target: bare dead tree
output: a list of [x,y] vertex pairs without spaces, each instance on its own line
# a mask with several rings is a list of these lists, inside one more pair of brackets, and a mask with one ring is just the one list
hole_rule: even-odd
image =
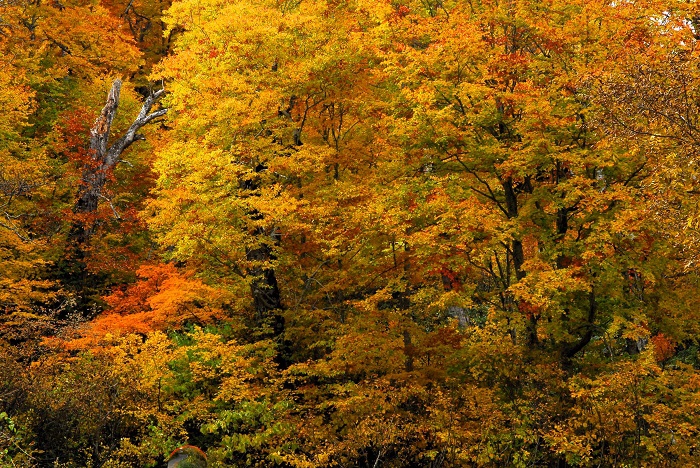
[[[124,134],[109,145],[111,125],[118,108],[122,83],[118,78],[113,83],[107,99],[106,103],[91,129],[90,150],[90,159],[83,168],[82,178],[77,197],[73,210],[77,214],[88,214],[96,212],[101,198],[106,198],[103,193],[108,174],[119,163],[121,154],[137,140],[145,140],[144,135],[138,133],[144,126],[167,113],[167,108],[160,109],[152,112],[152,108],[164,93],[164,88],[148,94],[138,115]],[[79,244],[87,242],[94,232],[95,226],[78,219],[73,224],[70,235],[72,240]]]

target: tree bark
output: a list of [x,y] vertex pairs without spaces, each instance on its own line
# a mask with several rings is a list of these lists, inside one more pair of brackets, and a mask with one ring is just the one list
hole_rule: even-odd
[[[84,215],[93,213],[97,211],[100,198],[104,197],[103,192],[108,173],[119,163],[121,154],[132,144],[136,141],[146,138],[137,132],[147,124],[167,113],[167,109],[162,109],[150,112],[156,101],[164,94],[164,89],[150,93],[146,98],[138,115],[127,131],[109,146],[110,130],[119,105],[122,82],[117,78],[113,83],[107,98],[106,103],[91,129],[90,148],[90,161],[83,166],[82,178],[73,212]],[[94,232],[95,224],[84,218],[74,221],[69,238],[78,244],[83,244],[89,241]]]
[[[266,229],[262,227],[256,227],[253,233],[259,240],[256,246],[246,248],[246,259],[251,265],[246,272],[246,276],[250,277],[250,289],[256,314],[256,319],[260,325],[271,319],[274,336],[280,335],[284,329],[284,318],[280,313],[283,307],[275,271],[268,263],[276,259],[272,246],[280,245],[281,237],[279,230],[274,226],[268,234]],[[256,177],[241,182],[241,188],[254,193],[259,187],[259,181]],[[259,221],[263,216],[257,210],[253,210],[247,214],[254,221]],[[258,164],[254,169],[255,174],[268,170],[265,164]],[[263,238],[269,236],[269,241]]]
[[[516,279],[519,281],[525,278],[526,272],[522,269],[525,261],[523,245],[521,239],[512,239],[510,247],[510,254],[512,258]],[[508,219],[514,219],[518,217],[518,203],[517,196],[511,177],[502,181],[502,186],[504,190]],[[538,344],[537,329],[537,325],[538,317],[533,313],[529,313],[526,323],[526,331],[525,331],[527,343],[531,348]]]
[[587,320],[585,324],[585,334],[576,342],[564,347],[562,354],[564,362],[568,362],[590,342],[593,336],[594,324],[597,313],[598,305],[594,288],[592,286],[588,298],[589,302]]
[[[248,274],[252,277],[250,287],[258,320],[261,321],[267,318],[272,314],[273,322],[273,334],[278,335],[283,331],[284,325],[283,317],[277,313],[282,309],[281,297],[274,269],[264,266],[264,263],[274,260],[275,257],[270,246],[265,243],[261,243],[257,248],[249,248],[246,252],[246,258],[254,265],[249,269]],[[270,235],[271,239],[275,244],[279,243],[279,235],[274,228],[273,233]],[[257,234],[263,234],[259,230]]]

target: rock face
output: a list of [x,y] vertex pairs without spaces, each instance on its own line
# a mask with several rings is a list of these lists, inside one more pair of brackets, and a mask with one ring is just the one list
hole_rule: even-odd
[[206,454],[200,449],[191,445],[183,445],[172,452],[169,457],[167,468],[204,468],[208,467]]

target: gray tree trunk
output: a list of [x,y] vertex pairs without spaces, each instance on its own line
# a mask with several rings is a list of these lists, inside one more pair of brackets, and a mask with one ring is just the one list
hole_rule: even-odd
[[[166,114],[168,109],[162,109],[150,112],[156,102],[164,93],[163,89],[153,92],[146,98],[138,115],[127,131],[109,146],[111,125],[118,108],[122,83],[118,78],[113,83],[107,99],[106,103],[91,129],[90,148],[91,159],[83,168],[82,178],[78,193],[78,197],[73,209],[75,214],[89,214],[97,211],[100,198],[104,198],[103,192],[108,173],[119,163],[121,154],[133,143],[138,140],[145,140],[144,136],[138,133],[140,129],[153,120]],[[95,224],[85,220],[78,219],[73,224],[70,235],[71,239],[79,244],[86,243],[94,232]]]

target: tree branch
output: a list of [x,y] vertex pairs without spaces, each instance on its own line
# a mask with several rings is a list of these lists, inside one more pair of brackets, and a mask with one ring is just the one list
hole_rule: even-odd
[[164,93],[164,88],[150,94],[146,99],[138,115],[132,124],[123,136],[113,143],[106,154],[105,163],[108,167],[113,167],[117,162],[121,153],[125,150],[135,141],[145,139],[144,136],[137,133],[140,129],[157,118],[167,114],[168,109],[166,108],[151,112],[152,108],[156,102]]

